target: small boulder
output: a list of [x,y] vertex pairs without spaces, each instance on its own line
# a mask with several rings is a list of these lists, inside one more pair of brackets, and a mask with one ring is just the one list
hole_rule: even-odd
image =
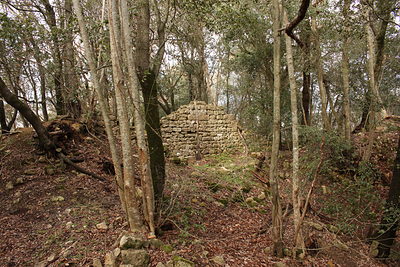
[[108,226],[105,222],[101,222],[101,223],[96,224],[96,228],[99,230],[108,230]]
[[94,266],[92,267],[103,267],[101,262],[100,259],[96,258],[94,258],[93,261],[92,265]]
[[29,176],[37,174],[35,173],[37,172],[33,169],[28,169],[24,171],[24,174]]
[[162,245],[161,248],[161,250],[167,253],[171,253],[173,251],[173,247],[171,245],[167,244],[166,245]]
[[115,264],[116,259],[113,254],[114,253],[109,252],[107,253],[106,253],[104,261],[104,267],[116,267],[116,262]]
[[140,238],[136,236],[133,234],[127,234],[122,236],[120,242],[119,246],[121,250],[132,249],[141,249],[145,246],[145,242]]
[[123,250],[121,251],[121,255],[122,263],[125,264],[129,264],[133,266],[131,267],[141,267],[148,266],[148,265],[150,261],[150,257],[147,251],[145,250],[138,250],[130,249],[128,250]]
[[64,197],[60,196],[55,196],[51,198],[51,201],[56,202],[60,202],[65,200]]
[[225,265],[225,261],[223,257],[221,256],[216,256],[212,258],[211,261],[212,261],[218,265],[220,266],[224,266]]
[[25,183],[24,179],[21,177],[20,177],[16,179],[15,185],[20,185]]
[[10,181],[8,183],[7,181],[6,188],[8,190],[12,190],[14,187],[13,183]]

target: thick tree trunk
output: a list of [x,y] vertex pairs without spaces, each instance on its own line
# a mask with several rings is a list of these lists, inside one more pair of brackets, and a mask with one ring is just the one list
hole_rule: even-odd
[[[154,142],[150,146],[150,141],[152,132],[147,132],[148,136],[149,146],[148,150],[145,138],[145,123],[141,105],[139,91],[140,85],[136,71],[136,64],[132,53],[133,49],[133,43],[131,37],[131,28],[127,4],[125,0],[120,0],[121,20],[122,29],[127,61],[129,81],[133,101],[135,106],[134,113],[135,126],[141,172],[142,184],[144,193],[143,204],[143,208],[150,230],[149,237],[154,237],[155,231],[154,214],[155,210],[153,181],[152,178],[151,154],[149,158],[149,148],[151,153],[153,148]],[[148,53],[149,48],[139,47],[144,45],[149,44],[148,36],[149,32],[149,10],[148,1],[143,1],[140,3],[141,7],[140,18],[138,23],[138,60],[141,59],[145,60],[146,71],[148,70],[149,56],[139,54],[139,50],[142,53]],[[143,95],[145,100],[145,112],[155,112],[153,110],[149,110],[149,106],[146,107],[152,100],[151,105],[157,109],[158,116],[158,104],[157,99],[146,100],[146,96],[145,92],[151,95],[153,94],[152,90],[156,90],[156,88],[150,87],[143,88]],[[142,68],[142,74],[140,78],[141,82],[147,82],[151,79],[144,73]],[[146,121],[150,125],[150,123],[147,119],[155,119],[146,114]],[[143,32],[148,34],[143,36]],[[155,91],[156,96],[158,91]],[[157,137],[161,139],[162,136]],[[158,123],[159,118],[157,117]]]
[[145,103],[145,117],[148,145],[150,156],[150,162],[153,185],[154,193],[157,206],[162,197],[165,183],[165,161],[164,150],[161,133],[159,112],[158,105],[158,87],[154,72],[150,67],[150,54],[149,50],[150,46],[150,17],[149,0],[141,0],[139,3],[140,8],[138,16],[137,26],[138,30],[137,35],[137,46],[136,60],[139,72],[139,79],[142,90]]
[[48,134],[46,128],[42,124],[40,120],[27,104],[19,100],[18,97],[9,90],[1,77],[0,80],[0,96],[3,97],[6,102],[17,110],[18,110],[21,115],[30,123],[35,130],[38,136],[39,142],[40,147],[46,151],[55,155],[56,151],[55,150],[56,148],[53,142],[49,139]]
[[280,62],[281,58],[280,47],[281,42],[279,33],[280,25],[280,5],[279,0],[273,0],[273,34],[274,38],[273,51],[274,77],[273,110],[273,136],[270,171],[270,180],[272,200],[272,237],[274,245],[273,246],[274,254],[279,257],[283,257],[282,228],[282,211],[280,201],[277,172],[277,168],[279,152],[280,134],[280,91],[281,83],[280,70],[281,66]]

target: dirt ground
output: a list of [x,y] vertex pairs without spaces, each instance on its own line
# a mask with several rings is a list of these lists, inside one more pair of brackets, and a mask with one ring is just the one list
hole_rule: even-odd
[[[38,154],[31,129],[20,129],[18,134],[0,137],[0,245],[0,266],[32,266],[46,260],[49,266],[90,266],[95,258],[103,260],[105,253],[111,249],[121,232],[128,229],[118,198],[113,175],[109,174],[107,168],[110,158],[105,137],[88,134],[69,146],[70,156],[82,158],[81,166],[106,178],[107,182],[101,182],[64,166],[58,161]],[[301,260],[295,260],[290,257],[281,259],[270,256],[269,248],[273,245],[270,236],[271,206],[263,186],[251,173],[257,160],[240,154],[212,156],[187,165],[168,162],[168,178],[165,191],[165,199],[158,237],[164,244],[160,249],[150,249],[151,267],[160,262],[166,263],[175,254],[194,262],[196,266],[273,266],[279,261],[291,266],[398,266],[396,261],[380,262],[368,256],[368,246],[360,236],[350,236],[330,231],[324,227],[318,230],[312,223],[319,222],[321,218],[311,212],[306,218],[305,234],[315,246],[315,250],[311,250],[307,257]],[[292,218],[289,213],[284,222],[285,236],[285,246],[290,247],[293,235]],[[281,190],[291,188],[286,179],[282,179]],[[283,195],[283,207],[290,199],[290,195]],[[311,203],[313,208],[319,205]]]

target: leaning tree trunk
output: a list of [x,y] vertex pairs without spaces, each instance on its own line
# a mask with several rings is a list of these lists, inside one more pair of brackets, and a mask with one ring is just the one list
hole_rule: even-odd
[[280,133],[280,89],[281,85],[280,76],[280,42],[280,36],[279,32],[280,26],[280,7],[279,0],[273,0],[273,33],[274,39],[273,52],[274,72],[273,115],[273,136],[270,171],[270,182],[272,198],[272,237],[274,245],[273,246],[274,254],[279,257],[283,257],[282,227],[282,213],[280,201],[277,172],[277,166],[279,153]]
[[42,124],[39,118],[31,109],[27,104],[19,100],[18,97],[9,90],[1,77],[0,79],[0,96],[3,97],[6,102],[17,110],[18,110],[21,115],[30,123],[35,130],[38,136],[39,142],[40,147],[46,151],[55,155],[56,151],[55,152],[56,147],[55,144],[49,139],[48,133],[46,129]]

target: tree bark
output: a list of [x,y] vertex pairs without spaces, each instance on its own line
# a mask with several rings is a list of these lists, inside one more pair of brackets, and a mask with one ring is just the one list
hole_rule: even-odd
[[[131,28],[126,0],[120,0],[121,21],[123,36],[125,47],[129,78],[129,83],[134,104],[135,105],[134,112],[135,127],[141,171],[142,185],[144,193],[143,207],[150,230],[149,236],[154,238],[155,234],[154,214],[155,210],[153,182],[152,177],[151,158],[154,147],[150,146],[150,139],[153,146],[154,142],[155,129],[151,129],[147,132],[150,150],[150,159],[149,152],[145,139],[145,123],[141,105],[139,91],[140,85],[136,71],[136,64],[132,53],[133,49],[133,45],[131,37]],[[149,47],[141,47],[139,50],[139,46],[149,44],[148,36],[140,36],[144,33],[149,33],[149,26],[146,22],[149,18],[148,1],[144,1],[139,3],[144,10],[141,10],[138,25],[138,52],[144,53],[148,52]],[[147,106],[146,111],[158,116],[157,90],[153,89],[153,84],[150,84],[150,87],[143,87],[143,92],[145,103],[152,106]],[[149,86],[148,82],[154,82],[155,77],[152,72],[148,74],[142,72],[150,70],[146,64],[147,68],[142,70],[141,80],[145,85]],[[148,56],[138,54],[138,58],[145,60],[145,64],[149,63]],[[154,121],[147,121],[148,125],[154,125]],[[146,118],[155,119],[151,117],[146,116]],[[162,136],[156,136],[161,139]],[[159,155],[153,155],[153,161],[155,156]],[[160,118],[157,117],[158,123]],[[149,74],[153,74],[153,76],[149,76]],[[159,168],[154,171],[159,171]],[[140,39],[145,38],[146,40]],[[146,129],[148,129],[147,124]],[[160,164],[160,162],[155,163]],[[163,150],[162,155],[163,158]]]
[[280,47],[280,37],[279,33],[280,25],[280,5],[279,0],[273,0],[273,36],[274,40],[273,49],[274,90],[273,97],[273,136],[270,171],[270,178],[272,201],[272,237],[274,245],[273,246],[274,254],[279,257],[283,257],[282,228],[282,212],[280,200],[277,171],[278,158],[279,154],[280,132],[280,89],[281,85],[280,70],[281,67],[280,62],[281,58]]
[[321,104],[321,113],[322,117],[323,127],[326,131],[331,129],[331,125],[327,112],[327,100],[328,102],[326,90],[323,80],[323,69],[321,59],[321,52],[319,39],[319,35],[317,27],[316,19],[315,18],[311,18],[311,28],[313,33],[315,50],[316,50],[316,62],[317,74],[318,84],[320,92]]
[[42,4],[43,4],[45,8],[45,12],[43,12],[46,21],[49,26],[50,30],[51,38],[53,44],[52,51],[52,55],[55,67],[54,74],[54,87],[56,99],[56,104],[55,104],[57,115],[64,115],[66,111],[65,106],[63,95],[63,84],[62,80],[63,70],[61,54],[60,42],[59,37],[59,31],[57,25],[56,15],[53,7],[48,0],[40,0]]
[[[297,88],[294,69],[294,63],[291,40],[289,34],[285,35],[286,43],[286,53],[287,63],[289,75],[291,110],[292,124],[292,144],[293,148],[292,169],[292,198],[294,218],[295,236],[295,249],[293,253],[295,258],[298,250],[305,252],[304,240],[300,223],[301,213],[300,206],[301,206],[299,190],[299,137],[298,133],[297,94]],[[289,24],[286,10],[283,10],[283,19],[284,24]]]
[[56,152],[56,148],[53,142],[51,141],[45,128],[42,124],[40,120],[27,104],[19,100],[18,97],[9,90],[1,77],[0,80],[0,96],[3,97],[6,102],[17,110],[18,110],[21,115],[30,123],[35,130],[38,136],[39,142],[39,146],[44,150],[50,153],[55,154]]
[[141,0],[139,3],[139,11],[137,23],[137,29],[136,48],[137,46],[136,60],[139,73],[139,79],[143,94],[144,101],[146,129],[148,144],[148,148],[150,155],[150,162],[153,185],[156,206],[161,200],[165,183],[165,163],[164,148],[162,140],[158,104],[158,86],[155,73],[150,67],[150,54],[149,50],[150,46],[150,17],[149,0]]
[[131,230],[135,231],[142,228],[142,223],[140,213],[135,205],[137,203],[127,203],[124,196],[125,194],[122,169],[121,166],[121,159],[116,146],[116,140],[113,131],[106,102],[104,98],[103,92],[101,89],[98,77],[94,56],[90,46],[89,38],[87,32],[80,5],[78,0],[73,0],[73,4],[78,21],[79,26],[86,56],[90,69],[92,82],[97,95],[107,135],[116,175],[116,179],[120,198],[123,209],[126,211]]
[[350,141],[351,135],[350,112],[350,100],[349,93],[350,89],[349,80],[349,34],[350,36],[349,27],[349,23],[348,13],[350,10],[351,0],[344,0],[344,4],[342,13],[344,17],[344,28],[343,30],[344,34],[343,38],[342,55],[342,68],[343,90],[343,99],[344,131],[344,135],[346,140]]

